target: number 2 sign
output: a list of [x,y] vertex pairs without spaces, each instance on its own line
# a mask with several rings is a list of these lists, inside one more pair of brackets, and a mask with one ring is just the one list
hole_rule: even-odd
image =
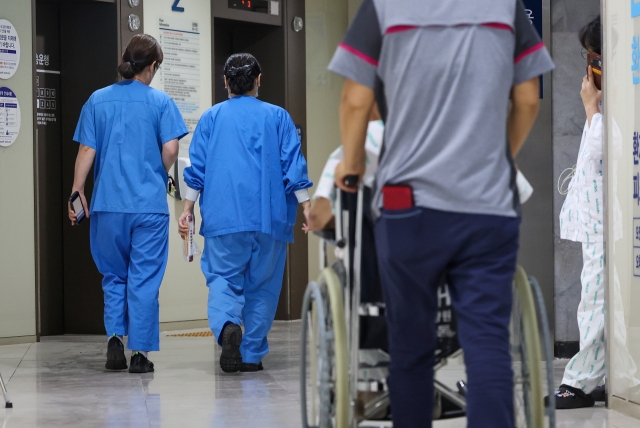
[[184,12],[184,7],[180,7],[179,4],[181,0],[174,0],[174,2],[172,6],[172,11],[179,12]]

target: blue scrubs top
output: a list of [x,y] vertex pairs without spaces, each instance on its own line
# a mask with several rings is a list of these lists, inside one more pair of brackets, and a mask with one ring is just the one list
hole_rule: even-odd
[[126,80],[94,92],[83,107],[73,140],[96,150],[94,169],[94,183],[90,212],[154,213],[169,214],[166,193],[168,176],[162,162],[162,148],[164,143],[187,135],[188,131],[180,112],[172,99],[163,92],[152,88],[136,80]]
[[301,150],[301,144],[294,123],[286,110],[249,96],[236,96],[211,108],[204,113],[195,131],[190,148],[191,167],[185,169],[184,180],[189,187],[201,192],[200,201],[202,220],[200,233],[208,238],[238,232],[258,231],[267,234],[280,241],[293,242],[293,230],[296,220],[298,202],[294,192],[311,187],[313,183],[308,179],[307,164]]

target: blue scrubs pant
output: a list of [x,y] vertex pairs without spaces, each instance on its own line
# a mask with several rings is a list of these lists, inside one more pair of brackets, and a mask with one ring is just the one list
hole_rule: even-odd
[[467,411],[469,428],[514,428],[513,391],[513,375],[510,351],[509,326],[512,304],[512,282],[515,271],[519,234],[520,218],[453,213],[420,208],[397,211],[385,211],[374,228],[382,283],[387,312],[391,361],[389,382],[394,428],[431,428],[434,395],[433,370],[435,349],[437,341],[435,323],[438,305],[437,289],[441,275],[446,273],[457,318],[458,336],[463,348],[468,380]]
[[283,278],[286,256],[286,243],[276,240],[269,235],[258,232],[239,232],[205,239],[205,245],[201,265],[209,288],[208,309],[209,324],[214,335],[220,344],[222,330],[227,323],[240,325],[244,322],[244,332],[240,350],[244,363],[259,363],[269,351],[267,335],[272,326],[278,304]]
[[98,212],[91,216],[91,251],[99,272],[104,276],[103,285],[105,306],[104,321],[107,335],[129,336],[127,346],[129,350],[146,351],[159,351],[159,289],[165,272],[168,256],[168,238],[169,216],[162,214],[142,214]]

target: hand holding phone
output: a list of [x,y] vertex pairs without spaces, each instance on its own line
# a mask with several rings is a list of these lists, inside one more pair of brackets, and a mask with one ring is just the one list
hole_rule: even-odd
[[602,57],[596,53],[590,51],[587,55],[587,74],[589,73],[588,69],[591,65],[594,79],[594,84],[597,89],[600,90],[602,89]]
[[76,225],[81,223],[88,216],[84,207],[83,198],[79,192],[75,191],[69,199],[69,217],[72,222],[72,225]]

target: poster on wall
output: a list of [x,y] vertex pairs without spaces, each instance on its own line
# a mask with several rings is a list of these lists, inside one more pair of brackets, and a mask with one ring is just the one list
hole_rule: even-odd
[[6,87],[0,87],[0,146],[7,147],[13,144],[16,140],[18,136],[20,128],[20,108],[18,100],[14,92],[10,89]]
[[[632,175],[633,183],[633,229],[632,233],[633,239],[633,252],[632,256],[633,272],[634,277],[640,278],[640,129],[634,119],[629,125],[632,127],[633,137],[629,137],[629,141],[632,141],[633,165]],[[640,83],[640,35],[633,31],[630,44],[631,50],[630,54],[631,64],[631,79],[627,79],[627,84],[631,83],[630,89],[629,93],[637,96]],[[632,21],[640,15],[640,1],[636,0],[631,0],[631,15]],[[635,26],[632,23],[628,28],[632,30]]]
[[167,93],[174,101],[182,114],[190,134],[181,141],[181,149],[188,150],[192,135],[199,120],[201,113],[200,109],[201,103],[200,89],[201,79],[201,64],[200,56],[201,36],[198,22],[191,20],[172,18],[159,18],[159,41],[162,47],[164,55],[164,60],[157,77],[159,79],[160,89]]
[[14,26],[8,21],[4,19],[0,19],[0,78],[4,79],[8,79],[12,77],[18,69],[20,58],[20,45],[17,32]]

